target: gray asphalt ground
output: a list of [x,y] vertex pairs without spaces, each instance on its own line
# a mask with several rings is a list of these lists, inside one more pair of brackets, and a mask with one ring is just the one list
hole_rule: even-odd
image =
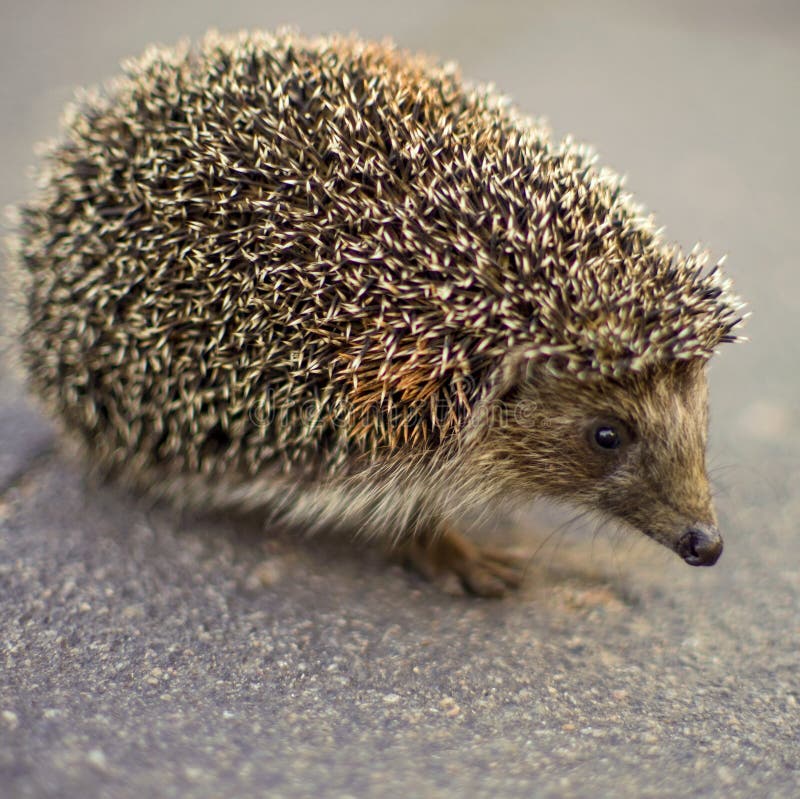
[[148,507],[113,489],[86,485],[80,467],[58,452],[50,427],[6,372],[0,382],[0,795],[11,797],[245,796],[800,797],[800,536],[799,270],[800,13],[796,2],[560,3],[466,3],[408,0],[402,4],[277,2],[3,2],[0,8],[0,204],[16,202],[32,191],[27,172],[34,143],[55,133],[59,110],[76,85],[97,83],[115,72],[117,62],[153,41],[170,42],[215,26],[225,30],[295,23],[305,31],[355,30],[457,60],[471,78],[493,81],[532,114],[548,116],[556,130],[594,143],[605,162],[628,174],[630,187],[681,244],[702,240],[717,253],[730,252],[728,270],[753,311],[748,344],[725,348],[712,367],[712,461],[726,552],[714,570],[691,570],[669,553],[635,535],[568,524],[555,512],[526,517],[498,532],[534,555],[520,595],[498,602],[448,596],[362,546],[264,535],[257,519],[190,517]]

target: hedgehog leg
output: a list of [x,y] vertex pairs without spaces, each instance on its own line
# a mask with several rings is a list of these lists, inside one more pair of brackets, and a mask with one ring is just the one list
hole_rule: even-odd
[[511,589],[518,588],[522,581],[525,567],[525,560],[510,553],[480,546],[466,539],[450,527],[446,526],[434,534],[421,533],[402,545],[400,552],[404,562],[433,582],[442,583],[448,588],[455,578],[463,589],[478,596],[490,598],[502,597]]

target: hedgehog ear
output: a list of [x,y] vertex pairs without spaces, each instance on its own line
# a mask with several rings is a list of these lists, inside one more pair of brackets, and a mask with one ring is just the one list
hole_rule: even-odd
[[492,399],[499,400],[507,398],[524,383],[529,381],[533,375],[534,362],[530,355],[521,350],[508,352],[497,371],[492,392]]

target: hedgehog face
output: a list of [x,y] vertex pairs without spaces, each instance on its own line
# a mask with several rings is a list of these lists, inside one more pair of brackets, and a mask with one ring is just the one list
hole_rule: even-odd
[[623,520],[679,554],[690,565],[713,565],[722,549],[705,468],[707,432],[707,386],[703,361],[683,362],[621,380],[605,380],[590,384],[561,376],[534,375],[522,383],[505,402],[505,410],[493,427],[493,452],[500,453],[497,464],[509,480],[553,497],[574,500]]

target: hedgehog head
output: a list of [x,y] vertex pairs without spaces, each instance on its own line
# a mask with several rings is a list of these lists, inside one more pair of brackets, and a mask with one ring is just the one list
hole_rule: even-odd
[[501,495],[527,497],[532,494],[577,503],[624,522],[671,549],[693,565],[713,565],[722,549],[705,466],[708,416],[705,362],[697,357],[629,372],[621,377],[600,377],[589,382],[573,375],[557,374],[546,369],[528,369],[525,375],[481,408],[474,418],[477,441],[465,448],[469,474],[480,476],[484,493],[488,483]]

